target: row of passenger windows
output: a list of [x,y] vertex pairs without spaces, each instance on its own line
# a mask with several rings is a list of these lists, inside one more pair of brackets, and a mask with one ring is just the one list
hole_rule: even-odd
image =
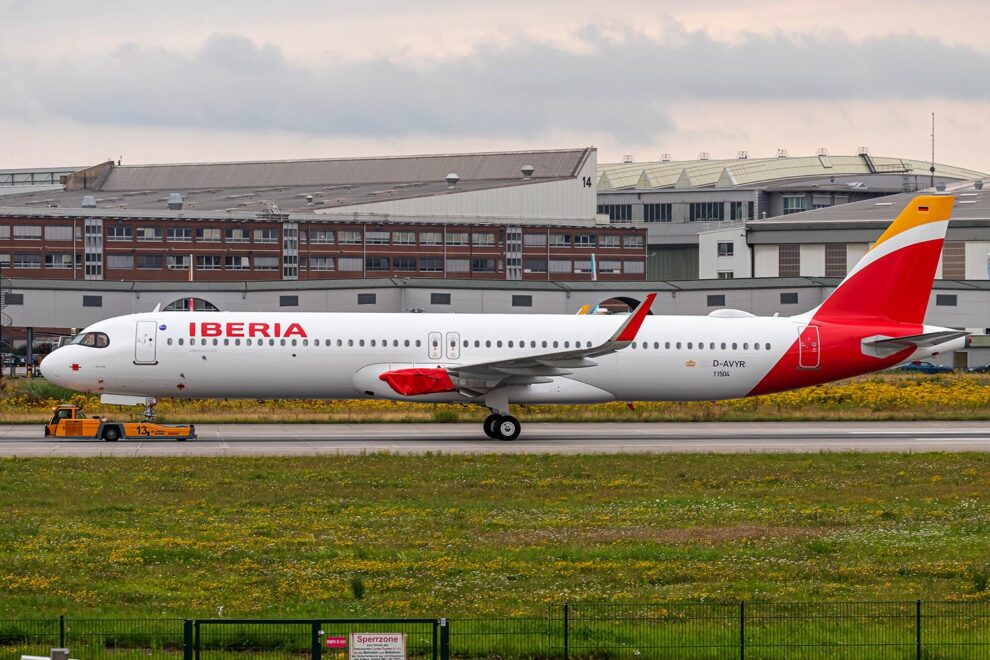
[[[310,339],[288,339],[260,338],[256,339],[226,338],[201,338],[179,339],[168,338],[166,344],[184,346],[188,340],[188,346],[226,345],[242,345],[273,346],[277,345],[282,346],[310,346]],[[314,347],[324,346],[351,347],[388,347],[399,348],[401,340],[351,339],[323,340],[315,339],[311,341]],[[592,341],[567,341],[528,340],[528,348],[582,348],[592,348]],[[483,340],[484,348],[527,348],[527,340],[506,340]],[[705,342],[664,342],[664,349],[668,350],[672,348],[693,350],[696,346],[698,350],[706,350]],[[739,342],[725,343],[709,342],[706,347],[710,350],[716,350],[717,345],[723,350],[739,350]],[[482,347],[482,340],[463,340],[462,344],[464,348],[474,347],[478,348]],[[401,341],[403,347],[422,347],[422,341],[405,339]],[[651,349],[650,342],[632,342],[631,349]],[[755,341],[752,345],[752,350],[761,350],[761,344]],[[659,341],[651,343],[654,350],[660,350],[661,344]],[[742,350],[750,350],[750,342],[742,342]],[[771,343],[762,344],[766,351],[771,349]]]

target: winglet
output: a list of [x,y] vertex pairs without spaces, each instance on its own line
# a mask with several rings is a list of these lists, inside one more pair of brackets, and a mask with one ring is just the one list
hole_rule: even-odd
[[647,295],[644,301],[638,305],[632,313],[619,329],[610,341],[627,342],[631,342],[635,339],[642,324],[645,318],[649,313],[657,294],[655,292]]

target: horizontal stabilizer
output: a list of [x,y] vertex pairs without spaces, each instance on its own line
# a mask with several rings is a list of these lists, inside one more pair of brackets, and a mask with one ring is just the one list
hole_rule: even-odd
[[867,338],[862,341],[862,350],[864,354],[879,357],[884,357],[911,348],[929,348],[967,336],[971,333],[963,331],[951,331],[947,330],[901,337],[890,337],[882,335]]

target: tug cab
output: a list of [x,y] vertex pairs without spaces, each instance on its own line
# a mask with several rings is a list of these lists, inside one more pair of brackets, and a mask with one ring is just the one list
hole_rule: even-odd
[[86,417],[80,407],[72,404],[64,404],[53,408],[53,416],[45,428],[45,437],[68,439],[77,439],[113,441],[121,439],[149,439],[154,438],[183,440],[196,438],[195,425],[169,425],[146,422],[132,423],[114,422],[98,416]]

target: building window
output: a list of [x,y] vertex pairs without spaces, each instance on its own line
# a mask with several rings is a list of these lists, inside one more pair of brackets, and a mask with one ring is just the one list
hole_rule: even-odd
[[6,305],[13,306],[20,306],[24,304],[24,294],[18,293],[8,293],[5,295],[3,295],[3,299]]
[[338,242],[342,244],[361,244],[363,241],[363,235],[361,231],[347,230],[342,230],[338,232]]
[[574,247],[583,248],[593,248],[596,244],[595,236],[592,234],[578,234],[574,236]]
[[390,232],[386,231],[368,231],[366,234],[366,243],[370,245],[387,245],[390,241]]
[[13,238],[16,240],[40,240],[42,237],[42,226],[29,226],[15,225],[13,229]]
[[532,307],[533,299],[532,295],[512,295],[511,303],[512,307]]
[[641,235],[626,235],[623,242],[625,248],[643,248],[644,244],[644,237]]
[[783,214],[786,215],[801,212],[807,210],[807,197],[803,195],[785,195],[783,198]]
[[573,263],[575,273],[592,273],[592,264],[591,260],[575,260]]
[[622,265],[620,261],[612,260],[603,260],[598,263],[598,269],[599,273],[607,274],[610,273],[620,273]]
[[469,272],[470,264],[469,259],[447,259],[446,264],[446,270],[450,273],[464,273]]
[[50,241],[70,241],[73,239],[71,226],[49,226],[44,227],[45,240]]
[[324,272],[329,271],[334,271],[335,262],[333,257],[321,256],[317,257],[309,257],[308,262],[308,267],[310,271]]
[[547,260],[544,258],[528,258],[523,259],[523,271],[526,273],[547,273]]
[[632,275],[641,275],[646,272],[646,264],[641,261],[622,261],[622,272]]
[[220,310],[213,304],[206,300],[198,298],[182,298],[172,302],[163,308],[163,311],[179,311],[216,312]]
[[841,278],[845,276],[847,272],[847,245],[844,243],[829,243],[825,245],[825,276]]
[[451,305],[451,293],[431,293],[431,304],[436,305]]
[[220,228],[196,228],[196,241],[208,243],[213,242],[221,242],[222,236]]
[[102,307],[102,296],[96,295],[84,295],[82,301],[82,307]]
[[734,279],[734,271],[717,271],[717,279],[722,280]]
[[717,257],[730,257],[734,256],[734,243],[730,242],[717,242]]
[[188,270],[190,266],[190,255],[168,255],[168,270]]
[[114,226],[110,226],[106,228],[106,237],[108,241],[131,241],[133,237],[133,231],[131,227],[116,225]]
[[446,236],[446,244],[449,246],[464,246],[468,245],[469,239],[469,234],[466,232],[448,232]]
[[225,256],[225,262],[224,267],[228,270],[250,270],[250,257],[246,256]]
[[196,257],[196,269],[199,270],[209,271],[216,270],[221,270],[222,266],[221,256],[217,255],[201,255]]
[[474,233],[472,236],[473,245],[478,246],[495,246],[495,233]]
[[543,233],[535,234],[537,233],[526,233],[523,237],[523,243],[524,247],[547,247],[547,235]]
[[648,203],[643,205],[645,222],[672,222],[672,203]]
[[745,202],[730,202],[730,220],[739,220],[750,219],[745,213]]
[[0,225],[0,240],[8,240],[10,237],[11,228],[10,225]]
[[161,255],[136,255],[136,265],[137,269],[146,270],[159,270],[163,268],[164,262],[164,257]]
[[779,298],[781,305],[785,305],[798,304],[798,292],[781,292]]
[[392,233],[392,243],[396,245],[416,245],[416,233],[413,231],[396,231]]
[[134,259],[133,255],[108,254],[107,257],[107,269],[120,269],[129,270],[134,268]]
[[298,307],[299,304],[298,295],[280,295],[279,300],[279,307]]
[[376,293],[357,293],[357,305],[372,305],[376,304]]
[[724,218],[724,206],[722,202],[698,202],[691,203],[689,208],[690,212],[689,217],[690,221],[722,221]]
[[549,243],[551,247],[570,247],[571,243],[570,236],[569,234],[563,234],[551,233],[549,237]]
[[597,208],[597,214],[608,215],[611,222],[630,222],[632,219],[632,204],[600,204]]
[[965,242],[945,242],[943,246],[942,257],[942,279],[951,280],[966,280]]
[[607,234],[598,236],[598,246],[601,248],[620,248],[621,239],[619,235],[611,234]]
[[276,229],[257,229],[253,231],[255,243],[264,243],[273,244],[278,242],[278,234]]
[[481,258],[472,259],[472,272],[495,272],[495,259]]
[[368,272],[384,272],[389,271],[389,257],[371,256],[373,257],[366,257],[365,262],[365,267]]
[[41,269],[41,254],[14,253],[13,258],[13,268],[18,269]]
[[[73,266],[73,257],[71,253],[53,253],[45,255],[45,269],[71,269]],[[81,258],[81,254],[77,256]]]
[[163,232],[161,227],[138,227],[135,232],[137,240],[140,242],[158,242],[162,240]]
[[246,243],[250,242],[250,230],[243,228],[232,228],[225,230],[225,241],[231,243]]
[[168,228],[167,233],[167,238],[168,242],[192,242],[192,228]]
[[257,271],[277,271],[280,267],[280,262],[279,257],[258,256],[254,258],[254,269]]
[[419,233],[419,240],[421,245],[433,245],[438,246],[443,244],[443,236],[442,232],[424,231]]
[[549,265],[549,273],[572,273],[573,262],[570,260],[550,260]]
[[707,306],[712,307],[721,307],[725,305],[725,294],[714,294],[707,296]]
[[335,243],[335,230],[309,230],[309,244],[331,244]]
[[780,244],[778,247],[778,277],[800,277],[800,245],[796,244]]
[[419,272],[443,272],[443,259],[439,257],[421,257],[419,260]]
[[936,306],[957,306],[957,294],[936,294]]
[[416,272],[417,261],[416,257],[406,256],[397,256],[392,258],[392,266],[394,271],[399,272]]
[[359,257],[338,257],[338,271],[347,272],[363,272],[364,260]]

